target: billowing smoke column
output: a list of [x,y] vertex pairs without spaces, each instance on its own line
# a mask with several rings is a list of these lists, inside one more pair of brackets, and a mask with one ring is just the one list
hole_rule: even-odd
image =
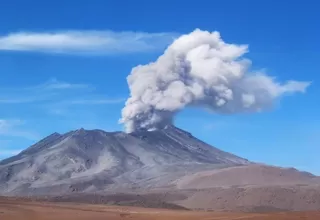
[[221,38],[218,32],[208,32],[197,29],[188,35],[183,35],[174,41],[156,61],[145,65],[140,65],[132,69],[131,73],[127,79],[131,93],[122,112],[122,118],[119,122],[124,123],[127,132],[131,132],[142,129],[148,130],[161,128],[172,123],[173,118],[176,113],[188,106],[195,106],[212,110],[217,113],[230,113],[253,112],[259,111],[271,107],[275,99],[284,94],[296,92],[304,92],[310,83],[308,82],[289,81],[283,84],[275,81],[275,79],[261,72],[254,72],[250,71],[251,61],[242,57],[248,50],[247,45],[238,45],[225,43]]

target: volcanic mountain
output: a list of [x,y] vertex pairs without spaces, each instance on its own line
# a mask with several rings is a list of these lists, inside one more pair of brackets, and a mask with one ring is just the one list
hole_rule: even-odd
[[[108,201],[113,200],[140,200],[135,196],[139,195],[145,199],[157,195],[166,195],[164,201],[188,208],[205,208],[229,210],[258,207],[269,207],[277,209],[291,209],[296,210],[313,209],[320,206],[320,195],[319,178],[311,174],[293,169],[287,169],[257,164],[232,154],[222,151],[199,140],[187,132],[173,126],[167,126],[163,129],[151,131],[140,131],[132,133],[114,132],[107,132],[100,130],[87,130],[81,129],[62,134],[55,133],[47,137],[13,157],[0,161],[0,194],[13,196],[56,196],[77,200],[82,200],[93,195],[103,197]],[[280,201],[283,189],[287,201]]]

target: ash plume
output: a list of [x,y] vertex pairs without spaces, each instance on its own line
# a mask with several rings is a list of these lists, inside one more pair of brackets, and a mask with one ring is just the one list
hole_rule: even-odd
[[276,99],[285,94],[305,91],[311,82],[288,81],[284,83],[277,82],[275,78],[268,76],[263,71],[250,71],[251,61],[243,56],[248,52],[248,46],[225,43],[218,32],[210,32],[197,29],[190,33],[181,36],[174,41],[156,61],[145,65],[140,65],[133,68],[131,73],[127,78],[130,91],[130,95],[122,112],[120,123],[124,123],[126,132],[131,132],[143,129],[147,130],[158,129],[171,124],[176,113],[188,106],[195,106],[208,109],[216,113],[227,114],[262,111],[271,107]]

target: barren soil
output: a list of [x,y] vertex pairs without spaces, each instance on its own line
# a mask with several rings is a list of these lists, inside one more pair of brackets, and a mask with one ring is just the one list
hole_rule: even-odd
[[0,220],[54,220],[58,219],[79,220],[93,219],[98,220],[102,219],[115,220],[127,219],[134,220],[186,220],[217,220],[221,219],[228,220],[236,219],[251,220],[268,220],[270,219],[285,220],[305,219],[316,220],[320,220],[320,212],[290,212],[268,213],[229,213],[207,212],[185,211],[177,210],[153,209],[130,207],[107,206],[101,205],[94,205],[70,203],[60,203],[38,202],[34,202],[20,199],[8,198],[0,198]]

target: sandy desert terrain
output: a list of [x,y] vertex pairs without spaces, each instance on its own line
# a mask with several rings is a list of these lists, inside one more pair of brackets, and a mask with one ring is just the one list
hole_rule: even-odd
[[66,219],[71,220],[75,219],[80,220],[93,219],[98,220],[102,219],[115,220],[125,219],[138,220],[168,220],[172,219],[179,220],[222,220],[245,219],[256,220],[265,220],[269,219],[286,220],[305,219],[316,220],[320,219],[320,212],[293,212],[271,213],[227,213],[207,212],[185,211],[177,211],[161,209],[151,209],[131,207],[124,207],[82,204],[68,203],[58,203],[36,202],[14,199],[2,198],[0,201],[0,220],[47,220]]

